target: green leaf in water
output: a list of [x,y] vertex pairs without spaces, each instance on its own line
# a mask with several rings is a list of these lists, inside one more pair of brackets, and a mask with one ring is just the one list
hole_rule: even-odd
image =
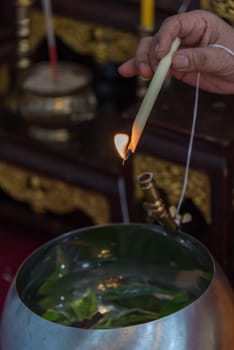
[[90,288],[82,297],[77,299],[70,304],[70,305],[76,316],[78,320],[81,320],[88,319],[92,318],[94,314],[98,311],[98,302],[95,294]]
[[38,294],[41,295],[46,295],[50,293],[51,288],[55,286],[59,280],[61,278],[65,275],[68,270],[70,266],[70,263],[66,258],[61,247],[59,246],[58,245],[56,252],[56,259],[55,270],[48,278],[40,287],[38,290]]
[[133,283],[129,284],[124,284],[118,287],[113,287],[105,289],[102,296],[104,301],[114,301],[119,299],[120,298],[129,298],[142,296],[147,295],[152,295],[159,299],[171,299],[178,294],[178,292],[174,290],[167,289],[152,285],[145,283]]
[[66,325],[69,325],[75,320],[74,315],[70,314],[67,312],[63,310],[60,310],[48,309],[46,312],[41,315],[44,318],[50,321]]
[[104,315],[104,318],[99,321],[93,328],[98,329],[114,328],[119,327],[124,327],[152,321],[158,318],[159,314],[157,313],[146,311],[142,309],[127,309],[122,308],[124,309],[118,309],[108,312]]
[[183,308],[187,306],[191,301],[189,297],[186,293],[177,293],[173,298],[171,301],[168,301],[161,305],[160,314],[160,318],[163,317],[167,316],[178,311]]

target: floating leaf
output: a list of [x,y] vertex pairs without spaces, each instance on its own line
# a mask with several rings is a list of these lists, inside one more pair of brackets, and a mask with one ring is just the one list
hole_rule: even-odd
[[41,295],[46,295],[50,292],[51,288],[55,286],[60,278],[61,278],[65,275],[68,270],[70,266],[70,263],[66,258],[61,247],[59,246],[58,245],[56,252],[56,259],[55,270],[48,278],[40,287],[38,290],[38,294]]
[[91,290],[89,289],[81,298],[77,299],[70,304],[70,305],[76,316],[78,320],[81,320],[88,319],[92,318],[95,313],[97,313],[98,309],[98,302],[95,293]]

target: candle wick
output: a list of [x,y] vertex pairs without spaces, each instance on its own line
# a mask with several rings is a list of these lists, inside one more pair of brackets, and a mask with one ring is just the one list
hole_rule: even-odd
[[131,155],[132,154],[131,150],[128,149],[128,145],[126,149],[125,155],[122,161],[122,162],[123,167],[126,161]]

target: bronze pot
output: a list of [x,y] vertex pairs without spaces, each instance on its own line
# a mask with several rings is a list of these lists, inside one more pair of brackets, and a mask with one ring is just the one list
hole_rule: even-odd
[[91,85],[92,75],[90,71],[85,67],[74,63],[64,62],[59,63],[58,68],[58,81],[52,80],[51,70],[48,62],[41,62],[32,66],[25,76],[22,82],[19,101],[19,106],[20,112],[28,127],[30,135],[38,139],[46,141],[66,141],[69,137],[69,135],[81,122],[94,119],[96,110],[96,98],[92,90]]

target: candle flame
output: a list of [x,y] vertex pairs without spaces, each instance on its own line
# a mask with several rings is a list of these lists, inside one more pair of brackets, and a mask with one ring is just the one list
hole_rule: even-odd
[[129,141],[129,136],[126,134],[120,133],[122,134],[116,134],[114,137],[114,141],[116,149],[118,153],[123,160],[127,160],[126,159],[127,146]]

